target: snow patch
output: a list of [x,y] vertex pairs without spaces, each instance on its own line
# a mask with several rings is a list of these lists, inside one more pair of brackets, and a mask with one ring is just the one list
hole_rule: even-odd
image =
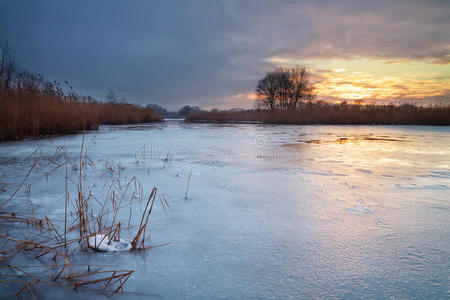
[[109,241],[109,239],[106,235],[100,234],[97,235],[89,237],[89,245],[99,251],[106,252],[110,252],[127,251],[131,250],[131,244],[129,241],[122,239],[118,240],[120,241],[115,241],[113,240]]

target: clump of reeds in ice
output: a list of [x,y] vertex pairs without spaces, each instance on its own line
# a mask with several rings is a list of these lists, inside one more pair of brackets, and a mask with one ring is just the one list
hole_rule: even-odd
[[[0,283],[8,285],[23,285],[15,294],[20,295],[27,291],[31,298],[35,298],[37,285],[45,285],[49,287],[58,286],[58,282],[62,280],[72,282],[75,290],[82,286],[95,285],[103,285],[103,290],[108,290],[114,293],[122,291],[125,283],[133,273],[133,270],[104,270],[109,266],[96,266],[71,263],[72,255],[82,247],[95,251],[105,251],[109,252],[142,250],[152,248],[145,246],[149,221],[154,206],[157,193],[157,189],[153,187],[146,202],[135,233],[129,241],[121,236],[124,223],[119,220],[119,210],[129,209],[128,225],[124,227],[129,232],[132,227],[132,206],[134,202],[143,201],[134,199],[142,199],[143,187],[134,176],[126,185],[118,184],[111,184],[106,197],[103,202],[95,197],[87,184],[86,168],[90,166],[96,168],[84,151],[84,135],[82,145],[77,164],[77,170],[78,183],[69,179],[68,172],[70,165],[68,156],[64,148],[59,148],[56,154],[49,158],[44,156],[41,152],[35,153],[29,171],[10,197],[0,202],[0,225],[7,226],[14,224],[15,235],[4,234],[0,231],[0,242],[3,248],[0,249],[0,270]],[[6,205],[10,202],[21,188],[26,186],[26,182],[32,171],[45,159],[52,162],[50,171],[45,174],[51,174],[61,167],[65,167],[65,202],[64,227],[60,228],[48,217],[38,218],[33,215],[33,209],[31,216],[21,213],[12,212],[5,210]],[[31,266],[15,266],[12,262],[14,258],[22,255],[40,260],[39,264]],[[72,205],[68,186],[70,182],[76,185],[77,194]],[[168,204],[163,194],[159,198],[165,211]],[[47,281],[38,270],[47,274],[53,274]],[[74,216],[74,223],[69,226],[69,216]],[[21,231],[21,227],[16,224],[22,224],[27,226],[27,230]],[[70,214],[69,210],[71,206],[75,208],[75,214]],[[127,202],[125,198],[131,193],[131,199]],[[121,172],[113,172],[114,176],[120,176]],[[96,202],[97,206],[91,207],[90,202]],[[93,212],[94,207],[98,208],[97,213]],[[108,217],[112,218],[110,222],[105,221]]]

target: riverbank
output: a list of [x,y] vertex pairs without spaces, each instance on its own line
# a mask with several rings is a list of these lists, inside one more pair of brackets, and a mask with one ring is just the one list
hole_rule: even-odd
[[391,105],[360,105],[317,103],[306,104],[295,110],[274,110],[276,111],[262,110],[230,111],[205,111],[190,115],[186,119],[187,122],[229,123],[238,122],[258,122],[270,124],[296,124],[300,125],[315,124],[340,125],[450,125],[450,106],[427,106],[404,105],[399,106]]
[[93,130],[97,129],[99,125],[110,124],[112,125],[157,122],[164,120],[161,116],[152,110],[143,107],[128,103],[108,102],[100,102],[88,97],[69,97],[61,95],[47,93],[41,90],[37,90],[30,93],[16,90],[0,91],[0,141],[21,139],[31,137],[66,134],[71,134],[86,130]]

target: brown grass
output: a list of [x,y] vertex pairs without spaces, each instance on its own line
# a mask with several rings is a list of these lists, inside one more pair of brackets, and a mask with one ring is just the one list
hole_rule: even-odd
[[[129,223],[131,219],[131,208],[135,197],[141,198],[143,191],[143,187],[135,177],[131,178],[125,186],[121,184],[123,177],[121,173],[122,167],[120,163],[115,166],[106,162],[106,171],[110,172],[111,184],[108,189],[106,198],[102,201],[94,197],[85,172],[88,167],[97,168],[86,154],[83,135],[81,149],[79,155],[76,159],[79,164],[76,181],[69,180],[67,173],[69,159],[64,147],[57,147],[55,153],[48,156],[38,149],[23,161],[32,164],[25,176],[11,196],[0,201],[0,227],[15,228],[14,234],[0,234],[0,283],[9,286],[22,285],[15,295],[19,296],[28,293],[29,297],[35,299],[38,285],[42,284],[51,287],[58,287],[61,280],[72,282],[74,290],[86,286],[102,286],[102,291],[108,291],[113,293],[122,292],[124,285],[133,273],[133,270],[104,270],[100,268],[91,271],[91,265],[77,265],[72,263],[72,254],[81,249],[90,249],[95,252],[100,251],[95,245],[89,244],[89,237],[103,235],[103,239],[109,243],[113,240],[117,242],[120,238],[123,223],[119,220],[118,211],[124,208],[130,208]],[[32,205],[30,215],[8,211],[7,204],[12,200],[19,190],[23,190],[26,182],[31,172],[39,168],[50,168],[50,175],[56,170],[65,166],[66,176],[64,226],[58,226],[48,217],[38,218],[34,217]],[[153,188],[146,202],[145,208],[140,219],[140,223],[136,225],[138,231],[131,242],[132,250],[143,250],[163,246],[168,244],[146,247],[147,229],[158,189]],[[70,197],[67,187],[69,182],[75,185],[77,194],[73,199],[74,214],[70,213],[74,218],[72,226],[67,227],[68,207]],[[30,266],[22,265],[18,266],[12,264],[16,256],[25,256],[35,258],[39,264]],[[103,218],[108,215],[112,215],[112,222],[105,223]],[[164,202],[168,207],[165,197],[160,195],[160,201],[165,210]],[[123,204],[125,197],[131,193],[131,198],[128,203]],[[92,205],[98,213],[94,214]],[[39,269],[27,271],[28,268]],[[128,224],[127,229],[132,229]],[[145,200],[134,200],[137,202]]]
[[0,141],[7,140],[20,139],[44,135],[73,134],[84,130],[97,129],[100,124],[115,124],[142,123],[162,121],[162,117],[153,111],[133,104],[112,102],[108,103],[104,103],[96,101],[91,98],[81,97],[73,97],[69,98],[64,96],[53,94],[49,94],[39,90],[31,92],[25,92],[18,90],[0,90]]
[[185,121],[194,122],[241,122],[250,121],[274,124],[331,124],[342,125],[346,124],[357,125],[369,124],[398,125],[450,125],[450,106],[418,106],[406,104],[401,106],[389,105],[363,105],[333,104],[316,102],[303,104],[299,109],[293,110],[278,110],[274,111],[262,110],[232,111],[200,112],[187,117]]

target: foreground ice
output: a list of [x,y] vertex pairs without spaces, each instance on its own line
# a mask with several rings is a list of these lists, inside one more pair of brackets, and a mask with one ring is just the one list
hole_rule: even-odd
[[[136,271],[126,283],[124,297],[130,299],[155,297],[167,299],[267,298],[271,299],[384,298],[446,299],[450,297],[450,127],[390,126],[281,126],[250,124],[230,125],[186,124],[182,122],[168,122],[163,125],[123,126],[104,126],[97,132],[88,132],[85,137],[86,152],[96,167],[87,170],[95,198],[102,199],[107,195],[103,186],[124,187],[134,175],[138,178],[144,190],[141,198],[135,198],[132,214],[125,208],[118,216],[124,225],[138,223],[143,206],[136,199],[146,199],[154,185],[170,206],[163,206],[164,199],[157,199],[150,221],[148,246],[169,245],[138,253],[131,251],[93,253],[85,251],[76,252],[76,262],[86,264],[109,265],[117,269],[131,269]],[[67,173],[75,183],[78,175],[81,135],[61,137],[4,143],[0,147],[0,188],[7,190],[0,193],[1,200],[12,194],[28,170],[30,163],[24,159],[38,147],[51,154],[59,144],[65,146],[69,154],[69,164],[78,166]],[[16,211],[33,211],[36,216],[51,216],[60,229],[64,220],[64,170],[60,169],[47,176],[40,170],[30,176],[26,187],[19,191],[8,209]],[[48,298],[91,298],[105,296],[86,288],[73,292],[70,288],[48,289],[40,285],[39,295]],[[130,232],[123,232],[122,239],[131,240],[137,228],[130,226]],[[17,291],[0,285],[0,295],[10,295]],[[76,195],[76,188],[69,186],[71,199]],[[120,172],[120,182],[109,182]],[[0,230],[13,234],[13,228],[5,227]]]

